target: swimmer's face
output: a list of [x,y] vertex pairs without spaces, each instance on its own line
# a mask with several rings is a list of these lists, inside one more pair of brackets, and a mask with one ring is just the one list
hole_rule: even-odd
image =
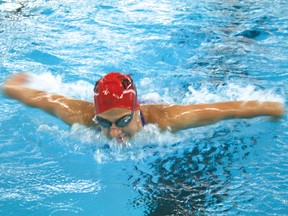
[[121,108],[112,108],[98,115],[99,117],[112,123],[110,127],[105,127],[100,124],[99,124],[104,135],[109,139],[116,139],[118,142],[123,143],[127,141],[135,135],[136,133],[142,126],[139,110],[134,112],[132,119],[127,126],[121,127],[116,124],[117,121],[125,116],[130,115],[131,115],[132,111],[127,109]]

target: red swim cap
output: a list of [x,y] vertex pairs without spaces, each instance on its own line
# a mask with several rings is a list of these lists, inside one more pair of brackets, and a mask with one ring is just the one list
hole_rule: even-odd
[[136,89],[132,79],[129,75],[122,74],[118,72],[110,72],[98,81],[96,83],[94,89],[94,99],[96,114],[99,114],[113,108],[124,108],[128,109],[132,111],[135,103],[135,110],[139,109],[140,107],[137,97]]

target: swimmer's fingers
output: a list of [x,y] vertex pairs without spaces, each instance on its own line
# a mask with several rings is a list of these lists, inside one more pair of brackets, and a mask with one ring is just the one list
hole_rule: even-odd
[[4,83],[4,88],[6,87],[13,86],[17,86],[27,83],[29,81],[30,75],[27,73],[19,73],[14,75]]
[[269,121],[274,122],[280,121],[281,119],[285,114],[285,110],[284,106],[280,103],[274,103],[276,104],[275,107],[275,111],[274,115],[273,115],[269,117]]

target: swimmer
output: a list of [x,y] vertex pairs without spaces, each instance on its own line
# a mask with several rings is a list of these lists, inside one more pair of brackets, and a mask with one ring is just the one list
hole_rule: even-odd
[[41,109],[59,118],[66,123],[70,125],[77,123],[87,126],[93,127],[97,130],[101,130],[108,139],[115,139],[120,143],[128,141],[131,138],[146,124],[157,124],[162,131],[167,130],[174,132],[181,130],[212,124],[221,120],[247,118],[251,118],[261,116],[270,116],[274,118],[278,118],[283,115],[284,111],[282,104],[277,102],[239,101],[234,101],[200,104],[188,104],[184,105],[170,104],[139,104],[137,97],[137,91],[132,79],[129,75],[116,72],[111,72],[96,82],[94,89],[94,103],[89,101],[79,100],[30,88],[24,85],[29,81],[29,74],[25,73],[20,73],[13,76],[3,84],[3,90],[6,95],[19,101],[29,106]]

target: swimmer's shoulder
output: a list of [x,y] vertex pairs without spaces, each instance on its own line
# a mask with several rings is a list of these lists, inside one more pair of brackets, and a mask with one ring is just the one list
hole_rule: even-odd
[[141,104],[141,111],[146,123],[148,124],[150,123],[154,124],[155,123],[159,123],[159,122],[164,120],[165,116],[165,112],[163,112],[163,108],[164,109],[169,106],[171,106],[172,105],[164,104]]

